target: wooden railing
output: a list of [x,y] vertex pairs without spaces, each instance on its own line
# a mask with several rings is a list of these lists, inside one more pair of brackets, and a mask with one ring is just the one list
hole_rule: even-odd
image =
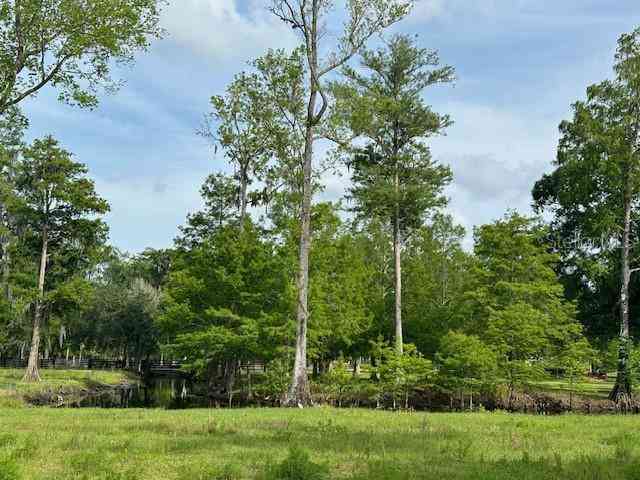
[[[100,359],[90,357],[81,359],[71,358],[40,359],[39,363],[39,367],[43,369],[106,370],[125,370],[140,373],[149,373],[155,375],[170,375],[185,374],[180,361],[168,361],[146,360],[138,361],[134,359],[125,360],[119,359]],[[261,362],[247,362],[240,365],[240,374],[245,375],[249,373],[265,373],[265,365]],[[0,358],[0,368],[26,368],[27,364],[27,359],[6,358]]]

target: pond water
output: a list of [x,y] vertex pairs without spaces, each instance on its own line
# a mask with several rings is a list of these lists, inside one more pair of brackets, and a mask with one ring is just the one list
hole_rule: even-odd
[[188,379],[182,378],[157,377],[145,380],[139,384],[133,384],[89,393],[69,406],[80,407],[109,408],[156,408],[173,409],[200,408],[209,406],[209,400],[200,390],[197,385]]

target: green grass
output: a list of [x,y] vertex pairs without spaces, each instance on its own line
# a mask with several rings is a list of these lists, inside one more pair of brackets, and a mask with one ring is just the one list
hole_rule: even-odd
[[[640,416],[578,416],[538,417],[500,413],[460,414],[398,413],[364,410],[339,410],[326,408],[285,410],[271,409],[164,411],[158,410],[79,410],[23,409],[0,409],[0,464],[8,462],[8,468],[18,467],[22,479],[47,480],[84,479],[153,480],[312,479],[407,479],[501,479],[537,480],[560,479],[640,479]],[[293,464],[307,461],[304,456],[294,452],[288,463],[281,463],[295,445],[303,447],[319,468]],[[281,472],[312,472],[314,476],[286,476]]]
[[0,406],[18,406],[24,403],[24,396],[36,394],[43,391],[64,389],[66,391],[82,390],[96,384],[109,385],[116,385],[132,380],[127,373],[118,371],[59,370],[42,369],[40,373],[43,381],[36,383],[29,383],[21,381],[25,370],[17,369],[0,369]]
[[591,399],[606,400],[609,394],[613,388],[615,383],[615,377],[611,377],[607,380],[591,379],[587,379],[574,383],[572,388],[567,380],[563,379],[557,379],[539,382],[535,383],[542,391],[557,392],[568,394],[571,389],[575,395]]

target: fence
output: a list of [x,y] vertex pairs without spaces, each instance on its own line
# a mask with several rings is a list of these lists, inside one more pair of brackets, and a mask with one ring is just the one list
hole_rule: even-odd
[[[140,361],[133,359],[126,360],[120,359],[101,359],[89,357],[81,359],[73,358],[69,359],[65,358],[58,358],[40,359],[39,364],[39,368],[44,369],[63,369],[86,370],[126,370],[141,373],[149,373],[155,375],[166,375],[185,374],[184,370],[181,369],[182,365],[180,361],[160,361],[144,360]],[[240,375],[260,373],[264,373],[266,369],[264,363],[260,362],[248,362],[240,364],[239,369]],[[28,359],[4,358],[0,358],[0,368],[26,368]]]
[[[107,370],[126,369],[126,362],[122,360],[101,359],[87,358],[83,359],[49,358],[49,359],[39,359],[39,367],[45,369],[53,369],[57,368],[62,369],[98,369]],[[0,358],[0,367],[5,368],[26,368],[28,360],[26,358],[22,359],[10,358]]]

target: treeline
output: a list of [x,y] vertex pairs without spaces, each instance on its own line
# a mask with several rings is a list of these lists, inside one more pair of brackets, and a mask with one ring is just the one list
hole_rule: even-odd
[[[303,46],[290,52],[272,50],[249,64],[211,104],[203,134],[228,161],[228,167],[208,177],[202,188],[203,210],[189,214],[172,249],[125,256],[106,245],[107,228],[101,219],[109,205],[97,195],[85,168],[49,136],[25,146],[22,135],[28,123],[14,103],[3,109],[0,195],[2,284],[0,307],[0,356],[30,355],[26,379],[38,380],[38,358],[63,355],[116,356],[130,362],[151,358],[178,358],[186,369],[208,382],[211,396],[260,396],[291,405],[306,405],[319,390],[340,396],[355,377],[364,398],[407,404],[414,392],[429,389],[471,401],[475,395],[506,390],[508,402],[523,389],[556,371],[572,384],[591,371],[618,371],[612,401],[630,403],[640,360],[633,338],[638,283],[634,274],[639,166],[640,30],[621,37],[615,60],[615,79],[588,88],[587,99],[574,105],[574,119],[562,123],[556,168],[534,185],[532,202],[538,216],[528,217],[509,210],[497,221],[474,229],[472,252],[462,247],[467,233],[446,211],[448,200],[443,192],[456,173],[433,159],[428,140],[445,132],[454,120],[425,103],[426,92],[454,81],[455,69],[442,63],[436,51],[421,48],[413,36],[388,36],[376,50],[364,47],[369,38],[404,17],[410,6],[401,1],[350,1],[344,35],[332,45],[319,29],[333,6],[304,9],[289,8],[296,1],[272,1],[271,12],[299,32]],[[324,188],[325,174],[333,169],[349,180],[345,198],[330,202],[312,201]],[[140,19],[139,30],[157,25],[155,2],[132,2],[127,12],[110,11],[102,15],[129,15]],[[132,30],[112,32],[126,46],[110,52],[116,59],[146,45]],[[254,361],[267,366],[260,379],[243,376],[243,366]]]

